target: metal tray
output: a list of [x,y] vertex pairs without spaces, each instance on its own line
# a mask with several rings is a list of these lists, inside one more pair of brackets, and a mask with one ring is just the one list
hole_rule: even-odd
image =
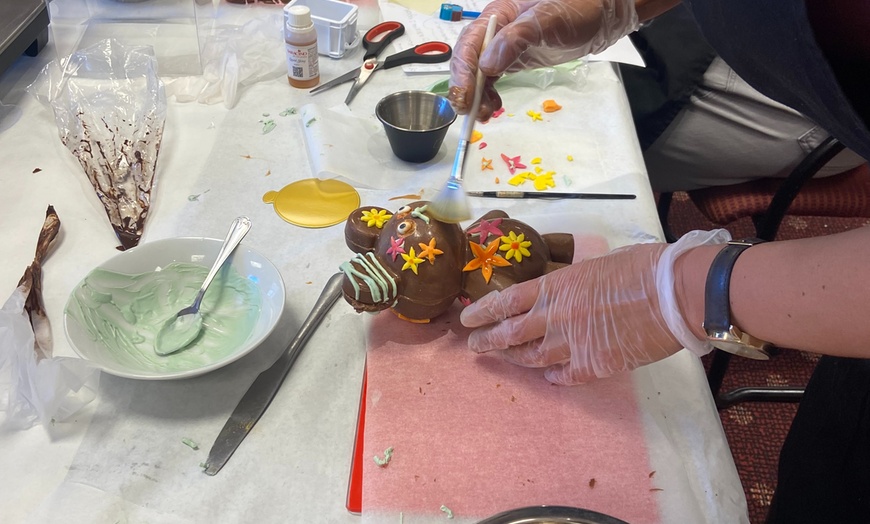
[[45,0],[15,0],[0,2],[0,75],[23,53],[34,56],[43,48],[48,39],[49,16]]
[[480,521],[478,524],[561,524],[565,523],[584,524],[629,524],[624,521],[601,513],[585,509],[563,506],[552,506],[542,505],[519,508],[503,512]]

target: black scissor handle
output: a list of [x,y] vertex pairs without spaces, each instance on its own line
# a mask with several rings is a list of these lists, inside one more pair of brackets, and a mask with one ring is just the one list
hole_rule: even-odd
[[405,32],[405,28],[403,24],[393,21],[387,21],[376,25],[366,32],[363,38],[363,45],[366,50],[364,57],[364,61],[376,57],[391,43]]
[[444,62],[450,59],[452,54],[452,49],[448,44],[438,41],[430,41],[390,56],[384,60],[383,68],[387,69],[401,65],[412,63],[439,63]]

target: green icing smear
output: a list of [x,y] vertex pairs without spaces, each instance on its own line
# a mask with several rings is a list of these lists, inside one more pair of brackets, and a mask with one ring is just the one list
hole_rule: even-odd
[[91,272],[74,291],[65,311],[95,340],[102,341],[108,350],[110,359],[123,366],[151,372],[174,372],[198,369],[231,355],[250,335],[259,317],[260,297],[255,283],[243,277],[232,266],[225,266],[205,293],[202,304],[203,328],[198,337],[183,350],[162,357],[154,352],[154,341],[160,329],[170,317],[193,302],[210,268],[188,263],[172,263],[157,271],[133,275],[98,269]]

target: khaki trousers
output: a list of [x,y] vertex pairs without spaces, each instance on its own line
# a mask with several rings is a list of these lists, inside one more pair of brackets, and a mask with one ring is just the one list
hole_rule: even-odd
[[[799,113],[763,95],[748,85],[721,58],[715,58],[705,73],[702,83],[682,110],[663,133],[643,154],[654,191],[667,192],[741,183],[757,178],[784,177],[829,134]],[[830,176],[857,166],[866,161],[851,151],[846,149],[824,167],[817,176]]]

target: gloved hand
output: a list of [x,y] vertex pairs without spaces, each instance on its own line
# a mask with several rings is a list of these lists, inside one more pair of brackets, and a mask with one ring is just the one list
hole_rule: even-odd
[[[495,0],[485,7],[480,17],[463,30],[453,50],[449,98],[458,113],[465,114],[471,106],[478,63],[482,72],[488,77],[477,119],[485,120],[502,105],[493,84],[504,72],[530,68],[555,65],[593,53],[599,52],[638,27],[638,19],[634,0]],[[498,29],[492,40],[481,55],[480,51],[488,19],[494,13],[498,18]]]
[[678,255],[695,246],[726,242],[731,237],[723,229],[711,232],[692,231],[675,244],[639,244],[618,249],[604,256],[581,261],[534,280],[516,284],[501,292],[490,293],[466,308],[461,315],[462,325],[479,328],[470,333],[468,343],[471,350],[481,352],[503,349],[505,360],[527,367],[547,367],[545,378],[553,383],[569,385],[605,377],[663,359],[686,347],[699,355],[710,351],[710,346],[694,337],[682,318],[674,293],[673,265]]

